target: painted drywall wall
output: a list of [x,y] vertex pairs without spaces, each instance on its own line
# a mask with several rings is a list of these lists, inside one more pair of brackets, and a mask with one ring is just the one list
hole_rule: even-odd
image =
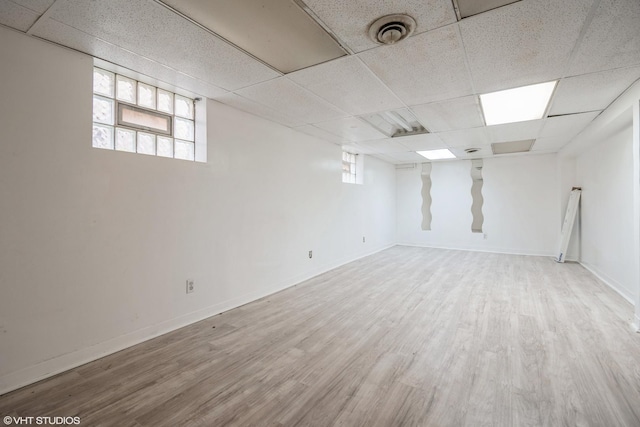
[[581,213],[581,231],[580,262],[610,285],[630,301],[634,302],[638,289],[638,284],[634,282],[633,219],[633,168],[632,145],[632,127],[629,119],[629,124],[618,128],[606,137],[605,141],[595,146],[576,159],[577,182],[582,188]]
[[[92,58],[0,27],[0,204],[0,393],[47,376],[295,284],[308,277],[395,243],[395,167],[373,158],[364,158],[364,185],[341,183],[341,148],[211,101],[207,103],[208,163],[195,163],[91,148]],[[195,293],[185,294],[185,279],[195,279]]]
[[[558,153],[559,157],[575,164],[575,183],[583,186],[583,198],[586,191],[588,198],[581,203],[580,245],[579,258],[581,263],[635,305],[635,327],[640,329],[640,79],[632,85],[578,135]],[[570,168],[562,175],[571,176]],[[612,215],[606,218],[608,210]]]
[[[632,188],[633,212],[632,216],[633,226],[633,263],[631,273],[632,280],[636,285],[635,312],[635,317],[633,325],[640,334],[640,92],[633,97],[632,114],[632,158],[633,167]],[[640,82],[636,82],[635,88],[640,88]]]
[[432,227],[430,231],[421,231],[421,188],[420,169],[397,169],[397,219],[398,240],[402,244],[539,255],[552,255],[558,238],[559,231],[559,201],[557,197],[557,171],[555,155],[531,155],[527,156],[509,156],[484,159],[482,195],[484,199],[482,210],[484,218],[483,233],[471,233],[472,179],[470,175],[471,161],[449,161],[433,162],[432,174]]

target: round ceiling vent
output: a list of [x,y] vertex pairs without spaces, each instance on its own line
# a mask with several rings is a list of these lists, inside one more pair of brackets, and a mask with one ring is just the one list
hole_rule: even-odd
[[481,149],[477,148],[469,148],[464,150],[467,154],[471,154],[479,151]]
[[416,25],[415,20],[411,17],[407,15],[397,14],[384,16],[378,19],[370,26],[369,31],[370,38],[377,43],[384,44],[394,44],[410,36],[415,29]]

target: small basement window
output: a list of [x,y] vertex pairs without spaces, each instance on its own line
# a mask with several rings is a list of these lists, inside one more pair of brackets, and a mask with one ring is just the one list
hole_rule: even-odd
[[188,160],[206,161],[206,147],[199,156],[196,141],[196,119],[195,100],[128,77],[95,67],[93,83],[93,129],[92,146],[97,148]]
[[356,184],[357,172],[356,161],[358,155],[344,151],[342,153],[342,183],[351,183]]

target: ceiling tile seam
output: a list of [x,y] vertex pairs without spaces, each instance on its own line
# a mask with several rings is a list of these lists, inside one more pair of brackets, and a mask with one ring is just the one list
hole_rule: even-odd
[[418,114],[414,111],[412,107],[407,107],[407,108],[416,119],[416,120],[429,134],[433,133],[425,123],[420,119]]
[[[413,111],[409,105],[405,102],[384,82],[360,57],[360,53],[357,55],[355,55],[357,59],[365,68],[374,79],[391,93],[402,106],[411,112],[418,122],[430,133],[427,127],[419,118],[417,114]],[[389,110],[383,110],[370,113],[364,113],[368,115],[371,114],[379,114]]]
[[480,95],[476,89],[476,84],[473,78],[473,74],[471,72],[471,67],[469,64],[469,57],[467,54],[467,47],[464,43],[464,39],[462,36],[462,31],[460,28],[460,23],[457,21],[456,26],[458,37],[462,46],[462,50],[464,53],[464,66],[467,67],[467,74],[469,78],[469,82],[471,85],[471,91],[472,95],[475,99],[475,109],[483,123],[485,123],[485,129],[486,127],[487,120],[484,116],[484,111],[482,108],[480,101]]
[[39,16],[45,12],[40,12],[39,10],[35,10],[30,7],[29,6],[18,3],[14,0],[6,0],[8,1],[16,6],[26,10],[35,14]]
[[566,77],[566,75],[578,51],[581,44],[584,40],[584,38],[588,30],[592,23],[597,11],[600,4],[601,0],[594,0],[592,4],[588,14],[583,23],[577,38],[569,55],[565,63],[562,68],[563,71],[559,80]]
[[[338,112],[343,115],[342,118],[354,116],[352,114],[335,105],[321,97],[317,95],[313,92],[305,87],[297,83],[290,78],[289,79],[286,75],[282,77],[286,79],[291,83],[314,98],[316,98],[321,104],[323,103],[333,108]],[[313,123],[304,121],[308,124],[313,124]],[[321,122],[314,122],[319,123]]]
[[[572,142],[575,139],[605,110],[596,110],[598,113],[588,122],[585,125],[577,134],[570,139],[565,142],[565,146]],[[551,118],[547,117],[542,125],[539,131],[538,135],[542,135],[546,127],[549,123]],[[575,115],[585,114],[589,114],[589,111],[584,113],[576,113]],[[540,136],[534,139],[537,140]],[[558,117],[563,117],[562,115]],[[535,146],[535,141],[534,144]]]
[[[230,93],[230,91],[215,84],[203,80],[155,60],[139,54],[120,46],[100,38],[87,33],[81,30],[58,21],[51,18],[48,18],[51,20],[80,32],[94,39],[111,46],[155,64],[166,69],[195,81],[203,83],[207,85]],[[124,64],[116,64],[109,60],[75,48],[50,40],[44,38],[36,35],[31,36],[48,43],[76,52],[104,61],[108,63],[130,69],[130,70],[144,75],[145,73],[131,68]],[[148,76],[173,86],[178,86],[152,76]],[[190,92],[194,91],[183,88],[179,88]]]
[[[275,110],[274,108],[256,100],[254,100],[236,92],[237,91],[232,91],[228,93],[230,93],[241,98],[251,103],[257,104],[272,113],[276,116],[282,116],[282,118],[292,122],[298,122],[302,123],[291,126],[286,126],[281,123],[277,122],[281,125],[292,128],[295,127],[303,126],[307,124],[303,117],[295,116],[296,117]],[[275,121],[274,120],[265,118],[257,115],[251,112],[243,110],[239,108],[229,105],[229,106],[249,113],[263,118],[267,120]],[[213,98],[215,101],[220,102],[224,104],[221,100]]]
[[[297,125],[293,127],[302,126],[308,124],[303,117],[299,116],[292,116],[288,114],[285,114],[275,110],[274,108],[259,101],[247,97],[234,91],[228,93],[230,93],[242,98],[247,101],[258,105],[277,115],[283,116],[283,118],[288,119],[294,122],[298,122],[302,123]],[[224,103],[218,99],[215,99],[216,101]]]
[[226,104],[225,103],[221,101],[216,99],[212,99],[212,101],[217,102],[226,106],[227,107],[232,108],[234,109],[258,118],[264,120],[286,127],[297,132],[304,133],[300,131],[294,129],[298,126],[286,126],[281,123],[276,121],[273,119],[258,115],[252,112],[232,105]]
[[462,20],[461,14],[459,9],[458,0],[451,0],[452,6],[454,10],[455,15],[458,22]]
[[[321,128],[313,124],[306,123],[307,126],[311,126],[321,131],[321,132],[325,132],[342,140],[342,141],[346,141],[349,143],[354,143],[354,142],[344,138],[344,136],[332,131],[327,129]],[[318,122],[321,123],[323,122]]]
[[295,4],[322,28],[342,49],[346,51],[347,55],[353,55],[354,51],[316,14],[315,11],[302,0],[293,0],[294,5]]
[[[478,106],[480,102],[478,98],[479,95],[476,89],[476,85],[471,72],[470,62],[468,57],[467,48],[465,44],[463,35],[462,34],[459,21],[456,24],[456,32],[459,41],[462,47],[463,55],[468,78],[471,86],[472,93],[478,102]],[[484,121],[484,114],[481,115]]]
[[232,93],[235,93],[242,90],[248,89],[261,84],[286,77],[287,76],[281,75],[283,76],[270,77],[264,80],[248,84],[249,85],[237,87],[233,89],[229,89],[228,91]]
[[47,9],[30,27],[25,33],[26,34],[32,36],[35,30],[45,21],[46,21],[56,8],[58,4],[62,3],[62,0],[55,0]]
[[586,77],[604,73],[636,68],[640,68],[640,57],[637,63],[634,64],[600,70],[588,72],[589,73],[577,74],[566,75],[561,79],[567,79],[581,77]]
[[[404,144],[406,144],[407,143],[403,143],[402,140],[397,141],[409,151],[407,152],[413,152],[417,151],[415,150],[410,147]],[[444,144],[444,141],[436,134],[434,133],[430,134],[438,138],[438,141],[435,141],[440,144]]]
[[637,83],[640,81],[640,77],[639,79],[634,80],[630,85],[617,96],[604,108],[601,110],[596,110],[594,111],[599,111],[599,113],[594,119],[598,117],[601,113],[605,111],[616,101],[620,98],[632,87]]
[[[404,107],[401,108],[408,108],[408,105],[388,86],[365,62],[360,58],[359,54],[354,55],[358,62],[363,65],[369,74],[371,76],[390,93],[394,96],[397,101]],[[369,112],[365,114],[370,114]],[[372,113],[375,114],[377,113]]]
[[590,113],[594,113],[598,112],[598,113],[602,112],[605,108],[603,109],[598,109],[585,111],[581,111],[572,113],[568,113],[552,115],[549,115],[545,118],[549,119],[559,117],[572,116]]
[[[355,115],[352,113],[344,110],[333,103],[327,98],[304,86],[295,82],[288,74],[284,76],[293,83],[304,89],[325,101],[336,108],[345,113],[350,117],[357,117],[363,115],[376,114],[389,110],[381,110],[369,111]],[[357,60],[364,66],[368,73],[390,93],[401,105],[403,106],[399,108],[408,108],[406,104],[383,82],[367,66],[361,59],[354,55]],[[337,61],[342,60],[349,57],[347,56],[333,59],[327,62]]]
[[194,25],[207,32],[232,48],[256,61],[265,66],[279,75],[282,76],[285,74],[279,70],[243,49],[226,39],[221,36],[210,29],[184,14],[165,3],[160,0],[151,0],[161,6],[190,23]]

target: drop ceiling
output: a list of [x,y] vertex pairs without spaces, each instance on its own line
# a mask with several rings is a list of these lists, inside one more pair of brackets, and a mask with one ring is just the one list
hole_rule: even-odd
[[[519,0],[405,0],[370,1],[310,0],[227,0],[219,2],[200,0],[98,0],[0,0],[0,25],[71,48],[275,122],[299,132],[396,164],[422,162],[415,151],[447,148],[460,158],[493,157],[492,144],[534,139],[530,153],[555,153],[578,135],[603,110],[640,77],[640,0]],[[539,120],[486,127],[478,99],[480,94],[554,80],[559,81],[546,116]],[[409,14],[417,21],[414,35],[394,45],[378,45],[368,37],[368,26],[380,16],[397,13]],[[390,138],[362,118],[392,110],[409,111],[429,133]],[[309,29],[321,41],[310,41],[297,33]],[[260,13],[261,8],[277,5],[282,12]],[[479,148],[472,156],[464,152],[466,148]]]

